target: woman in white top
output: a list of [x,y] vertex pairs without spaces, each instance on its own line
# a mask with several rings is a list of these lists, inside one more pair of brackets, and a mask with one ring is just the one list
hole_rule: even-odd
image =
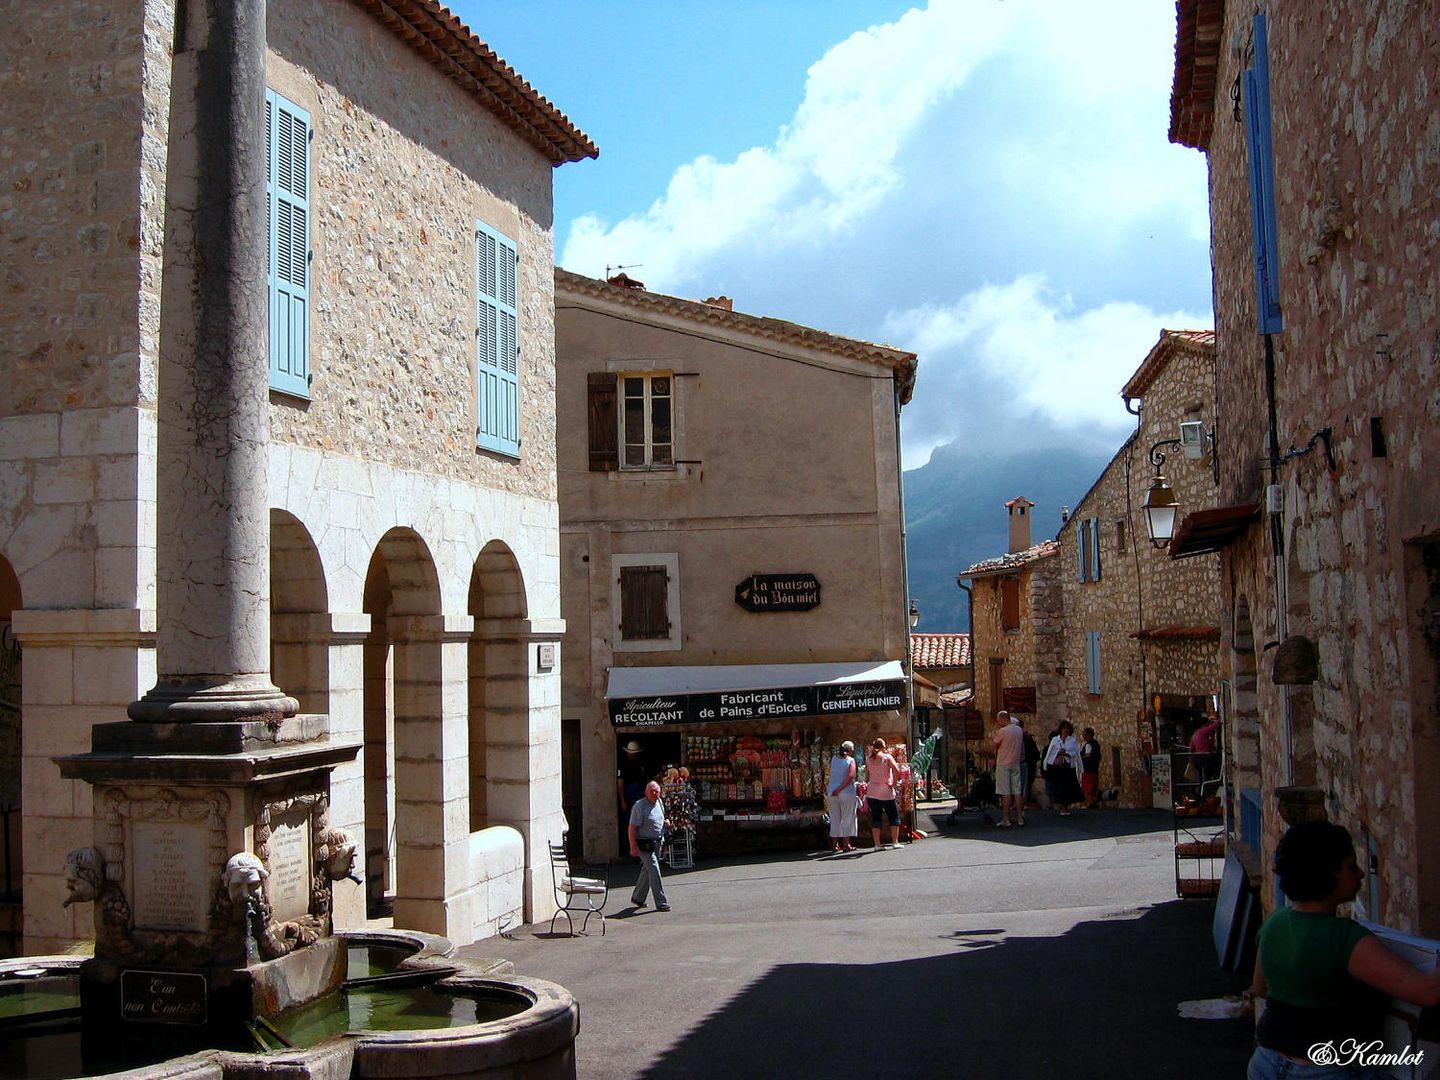
[[1079,743],[1073,733],[1073,725],[1067,720],[1061,722],[1057,733],[1051,740],[1043,761],[1046,778],[1050,785],[1052,801],[1060,807],[1061,816],[1069,816],[1071,805],[1081,802],[1085,799],[1078,780],[1077,771],[1080,767],[1081,757]]
[[854,758],[854,742],[846,741],[841,744],[840,752],[831,758],[828,789],[828,806],[832,852],[849,852],[854,850],[852,840],[857,836],[858,798],[855,788],[857,764]]

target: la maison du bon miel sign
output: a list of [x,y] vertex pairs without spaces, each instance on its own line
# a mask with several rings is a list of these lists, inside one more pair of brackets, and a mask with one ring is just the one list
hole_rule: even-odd
[[810,573],[753,574],[735,586],[735,602],[748,611],[759,613],[807,611],[819,606],[821,585],[816,576]]

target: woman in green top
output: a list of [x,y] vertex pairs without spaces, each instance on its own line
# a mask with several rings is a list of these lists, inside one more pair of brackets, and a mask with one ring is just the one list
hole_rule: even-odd
[[1387,999],[1394,996],[1424,1006],[1440,1005],[1440,969],[1423,974],[1387,948],[1371,933],[1352,919],[1335,917],[1338,905],[1354,900],[1363,879],[1348,830],[1329,822],[1309,822],[1289,829],[1277,847],[1273,867],[1291,906],[1274,911],[1261,928],[1250,996],[1265,998],[1265,1008],[1256,1028],[1257,1047],[1249,1064],[1248,1080],[1349,1078],[1381,1075],[1365,1065],[1370,1055],[1401,1052],[1401,1047],[1384,1047],[1380,1037]]

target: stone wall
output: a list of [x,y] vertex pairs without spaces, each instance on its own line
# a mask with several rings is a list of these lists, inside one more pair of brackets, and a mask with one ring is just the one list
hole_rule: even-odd
[[[349,0],[277,0],[268,5],[269,85],[310,113],[312,124],[311,400],[271,394],[274,438],[533,497],[555,498],[551,163],[370,16]],[[476,449],[476,342],[475,225],[478,220],[505,234],[519,245],[521,461]]]
[[[1274,338],[1279,448],[1304,447],[1321,428],[1331,428],[1336,467],[1332,474],[1320,446],[1279,466],[1282,548],[1275,545],[1268,518],[1225,553],[1224,606],[1234,619],[1233,640],[1242,638],[1238,613],[1247,610],[1257,653],[1228,649],[1225,668],[1237,685],[1258,655],[1255,695],[1237,703],[1257,732],[1258,755],[1246,779],[1266,791],[1290,782],[1318,784],[1332,817],[1377,845],[1380,918],[1401,929],[1440,934],[1440,803],[1431,779],[1440,768],[1440,741],[1435,738],[1437,647],[1422,622],[1436,605],[1435,577],[1424,569],[1440,541],[1440,490],[1432,480],[1440,454],[1440,272],[1435,224],[1440,196],[1440,55],[1430,6],[1396,3],[1368,5],[1268,2],[1279,283],[1285,330]],[[1209,158],[1220,386],[1223,503],[1255,500],[1267,481],[1262,440],[1267,423],[1264,341],[1256,331],[1245,138],[1226,101],[1218,101]],[[1312,688],[1275,687],[1262,644],[1303,633],[1318,644],[1320,676]],[[1251,10],[1228,6],[1215,85],[1229,88],[1248,60]],[[1271,848],[1283,828],[1273,798],[1265,799],[1265,848]]]
[[[1155,472],[1149,461],[1149,449],[1161,440],[1177,438],[1181,420],[1200,419],[1209,426],[1213,411],[1213,350],[1168,342],[1162,335],[1163,364],[1145,388],[1137,432],[1126,441],[1059,532],[1059,575],[1064,597],[1063,683],[1065,707],[1078,732],[1092,726],[1102,746],[1101,787],[1119,786],[1124,805],[1150,806],[1149,748],[1136,721],[1153,719],[1152,697],[1207,699],[1218,690],[1218,556],[1204,555],[1175,560],[1149,542],[1142,506]],[[1180,515],[1215,506],[1216,493],[1209,454],[1200,460],[1187,460],[1176,447],[1165,447],[1164,474],[1180,501]],[[1087,520],[1098,522],[1101,563],[1100,579],[1080,581],[1077,530]],[[1087,631],[1100,632],[1100,694],[1088,693]],[[1144,630],[1185,630],[1152,639],[1135,637]],[[1115,771],[1114,749],[1120,750],[1120,772]],[[1197,637],[1200,630],[1210,630],[1213,636]]]
[[[989,725],[998,706],[991,673],[995,661],[1000,661],[1001,687],[1037,687],[1037,708],[1041,701],[1040,673],[1037,658],[1037,633],[1053,634],[1054,606],[1051,571],[1041,565],[1057,561],[1053,555],[1033,561],[1010,574],[980,577],[972,581],[972,606],[974,617],[974,636],[973,647],[975,688],[974,705]],[[1004,629],[1001,618],[1003,582],[1007,576],[1018,577],[1020,621],[1016,629]],[[1043,576],[1039,593],[1042,601],[1038,620],[1035,607],[1037,574]],[[1046,719],[1042,714],[1040,720],[1031,724],[1032,731]]]

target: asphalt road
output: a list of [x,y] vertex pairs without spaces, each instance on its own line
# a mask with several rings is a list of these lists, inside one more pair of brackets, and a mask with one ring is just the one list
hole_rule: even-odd
[[989,827],[972,813],[947,826],[943,808],[921,807],[922,823],[938,826],[937,834],[902,849],[838,856],[817,852],[698,862],[666,877],[672,912],[628,909],[634,863],[614,867],[606,932],[573,937],[530,926],[465,948],[463,955],[510,958],[518,971],[559,982],[579,1001],[578,1070],[584,1080],[620,1078],[885,1077],[1104,1078],[1108,1080],[1242,1077],[1251,1042],[1248,1022],[1180,1019],[1178,1002],[1238,993],[1249,979],[1217,967],[1210,930],[1213,901],[1175,899],[1169,815],[1160,812],[1108,810],[1068,817],[1032,810],[1023,829]]

